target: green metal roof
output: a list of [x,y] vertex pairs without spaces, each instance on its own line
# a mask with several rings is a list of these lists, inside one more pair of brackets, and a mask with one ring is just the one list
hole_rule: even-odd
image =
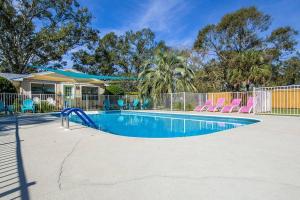
[[111,76],[99,75],[101,76],[96,75],[92,75],[79,72],[66,71],[64,70],[50,68],[44,67],[35,66],[31,66],[31,67],[38,68],[43,70],[52,72],[63,75],[64,76],[77,79],[90,79],[107,80],[113,80],[117,81],[128,80],[137,80],[137,78],[135,77],[117,76]]

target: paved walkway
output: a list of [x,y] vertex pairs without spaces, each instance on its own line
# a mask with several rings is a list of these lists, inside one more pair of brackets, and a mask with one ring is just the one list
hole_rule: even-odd
[[[0,198],[11,199],[15,197],[35,199],[95,199],[154,200],[181,199],[185,200],[214,199],[244,199],[265,199],[299,200],[300,194],[300,118],[294,117],[264,116],[257,116],[262,122],[217,133],[193,137],[166,139],[154,139],[132,138],[113,135],[70,123],[72,130],[65,130],[60,127],[60,121],[54,117],[45,115],[40,117],[25,116],[19,119],[19,131],[20,139],[13,134],[13,125],[9,126],[0,119],[0,143],[9,149],[13,150],[12,157],[16,158],[12,162],[23,163],[19,168],[23,168],[23,179],[7,180],[0,173]],[[17,183],[21,189],[12,193],[6,192],[18,187]],[[20,147],[18,156],[16,156],[17,143]],[[19,176],[20,171],[15,169],[14,173]],[[14,144],[8,148],[5,143]],[[6,164],[0,159],[0,166]]]

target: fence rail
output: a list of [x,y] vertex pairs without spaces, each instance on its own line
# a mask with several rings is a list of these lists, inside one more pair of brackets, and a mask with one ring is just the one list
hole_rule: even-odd
[[254,108],[254,112],[258,114],[262,114],[293,115],[300,115],[300,85],[295,85],[291,86],[268,87],[266,87],[257,88],[254,90],[256,105]]
[[133,101],[133,99],[138,97],[135,95],[88,95],[72,96],[68,96],[52,94],[27,94],[29,95],[6,93],[0,93],[0,101],[4,103],[7,108],[7,110],[11,110],[15,112],[20,112],[24,100],[29,99],[33,100],[35,108],[35,112],[43,112],[41,113],[59,111],[64,108],[69,107],[77,107],[86,110],[99,110],[103,109],[103,105],[104,99],[109,99],[111,108],[116,109],[118,108],[117,103],[118,99],[123,99],[126,104]]
[[[186,92],[178,93],[161,94],[159,99],[155,102],[152,102],[149,109],[179,111],[191,111],[198,105],[204,105],[207,100],[211,100],[214,106],[219,98],[224,98],[225,102],[224,105],[229,105],[233,99],[241,99],[240,106],[245,106],[250,97],[254,97],[254,102],[253,113],[258,114],[293,115],[300,116],[300,85],[294,85],[292,86],[268,87],[253,88],[255,89],[253,91],[243,92],[226,92],[204,93],[190,93]],[[118,109],[117,101],[122,98],[127,106],[132,100],[139,97],[136,95],[91,95],[67,96],[52,94],[36,94],[26,95],[16,94],[0,93],[0,101],[9,108],[16,112],[20,112],[24,99],[32,99],[35,103],[35,108],[36,112],[45,112],[58,111],[66,107],[78,107],[87,110],[99,110],[103,108],[104,99],[108,99],[113,109]],[[0,106],[0,112],[1,110],[1,104]]]
[[158,102],[154,107],[156,109],[161,109],[175,111],[190,111],[194,109],[197,105],[204,105],[207,100],[211,100],[214,106],[219,98],[225,98],[225,105],[229,105],[233,99],[241,99],[240,106],[246,106],[247,102],[250,97],[254,97],[254,101],[253,112],[256,114],[263,114],[286,115],[300,115],[300,85],[294,85],[292,86],[266,87],[255,88],[253,91],[241,92],[225,92],[203,93],[186,93],[188,92],[176,93],[162,94]]

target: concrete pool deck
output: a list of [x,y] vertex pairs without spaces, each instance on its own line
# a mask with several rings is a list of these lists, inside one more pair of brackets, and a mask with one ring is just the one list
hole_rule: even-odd
[[[182,199],[186,200],[213,199],[241,199],[245,200],[260,199],[266,200],[270,199],[295,200],[300,198],[300,117],[247,115],[229,114],[228,116],[237,116],[255,118],[262,120],[258,123],[207,135],[181,138],[157,139],[133,138],[114,135],[71,123],[71,131],[60,127],[60,119],[49,115],[30,115],[20,116],[18,120],[19,128],[15,138],[15,118],[0,118],[0,198],[7,199],[18,198],[38,200],[43,199],[98,199],[151,200]],[[7,162],[10,158],[16,166],[9,168]],[[202,113],[206,115],[221,115],[218,113]],[[187,112],[191,114],[200,114],[193,112]]]

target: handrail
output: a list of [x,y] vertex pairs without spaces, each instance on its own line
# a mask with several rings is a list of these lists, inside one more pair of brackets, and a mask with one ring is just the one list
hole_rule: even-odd
[[[61,111],[62,125],[62,127],[64,123],[63,122],[63,118],[68,119],[69,115],[73,112],[86,124],[90,126],[96,127],[96,125],[92,120],[82,109],[78,108],[65,108],[65,109]],[[66,121],[69,122],[69,121],[70,120]]]

